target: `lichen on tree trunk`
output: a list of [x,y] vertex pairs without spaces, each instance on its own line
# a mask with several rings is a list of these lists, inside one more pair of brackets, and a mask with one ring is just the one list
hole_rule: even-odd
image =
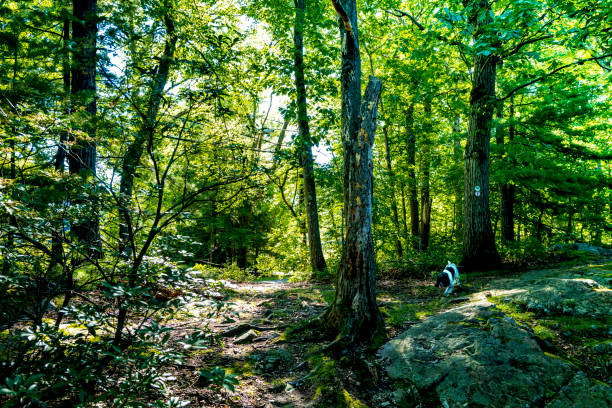
[[335,298],[322,318],[323,325],[332,331],[338,333],[338,342],[345,344],[354,344],[360,342],[368,342],[384,334],[384,322],[376,302],[376,268],[374,248],[372,236],[373,174],[372,149],[375,135],[378,104],[382,82],[371,75],[361,103],[361,67],[358,41],[356,0],[339,1],[331,0],[340,17],[340,31],[342,44],[341,97],[341,125],[344,165],[343,185],[344,191],[345,237],[342,256],[337,277]]
[[[499,266],[501,262],[496,248],[490,220],[489,195],[489,152],[492,120],[495,103],[495,82],[497,58],[494,54],[488,55],[477,54],[473,56],[474,66],[472,77],[472,88],[470,98],[470,111],[467,140],[464,155],[464,212],[463,257],[461,264],[468,269],[491,269]],[[488,0],[476,0],[472,3],[470,21],[474,31],[474,40],[478,41],[484,34],[482,29],[493,21],[490,12],[490,5]]]

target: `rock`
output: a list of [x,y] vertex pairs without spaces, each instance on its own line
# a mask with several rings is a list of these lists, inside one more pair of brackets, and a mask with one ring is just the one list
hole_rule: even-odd
[[279,393],[284,391],[286,387],[286,384],[282,383],[280,384],[274,385],[269,387],[268,390],[273,393]]
[[264,353],[257,353],[252,357],[257,368],[264,372],[269,373],[280,370],[286,370],[293,365],[293,356],[289,352],[282,348],[273,348]]
[[598,247],[592,246],[588,244],[584,243],[575,243],[570,245],[571,248],[579,251],[583,251],[592,253],[595,255],[600,255],[600,248]]
[[563,386],[559,392],[555,394],[551,401],[545,405],[545,408],[564,408],[568,407],[577,408],[612,407],[612,388],[602,383],[598,383],[590,379],[583,372],[578,372],[567,385]]
[[593,246],[586,243],[572,243],[570,244],[558,244],[551,246],[548,250],[549,252],[558,253],[562,253],[568,250],[588,252],[598,256],[612,256],[612,249],[597,246]]
[[252,343],[255,338],[258,337],[258,333],[253,330],[248,330],[248,331],[238,337],[234,340],[234,344],[245,344]]
[[[573,268],[565,270],[532,271],[519,276],[496,280],[488,291],[474,294],[468,302],[410,327],[407,331],[383,346],[378,354],[385,372],[394,383],[393,403],[399,406],[440,406],[452,408],[468,406],[505,407],[612,407],[612,386],[592,379],[571,363],[542,350],[546,340],[536,338],[533,329],[503,313],[511,314],[518,308],[546,318],[550,326],[568,338],[574,338],[578,332],[601,337],[611,336],[612,292],[610,288],[610,270],[596,268]],[[593,352],[607,359],[611,346],[608,340],[591,346]],[[503,308],[500,303],[510,303],[513,307]],[[555,348],[549,341],[547,351]],[[587,248],[580,245],[575,248]]]
[[[413,393],[428,406],[446,406],[450,408],[469,406],[504,407],[525,407],[544,400],[570,384],[579,371],[576,367],[565,361],[542,352],[532,332],[520,326],[493,307],[471,304],[434,316],[423,322],[414,326],[382,347],[378,354],[387,373],[400,387],[395,394],[395,403],[401,406],[410,406],[415,403]],[[598,389],[598,398],[605,394],[604,389]],[[402,383],[410,392],[401,390]]]
[[520,283],[516,286],[525,290],[504,296],[504,301],[511,301],[527,310],[543,316],[558,315],[568,315],[586,317],[594,319],[604,320],[609,316],[612,309],[612,292],[595,280],[587,277],[574,278],[570,277],[551,277],[531,283]]

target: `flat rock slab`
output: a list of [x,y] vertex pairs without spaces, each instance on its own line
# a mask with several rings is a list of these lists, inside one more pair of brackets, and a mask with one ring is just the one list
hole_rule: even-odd
[[[393,401],[396,406],[469,407],[612,407],[612,387],[591,379],[572,364],[542,350],[530,328],[522,326],[496,308],[484,295],[475,297],[473,302],[432,317],[412,327],[379,349],[379,357],[388,375],[396,384]],[[527,308],[554,313],[594,314],[602,318],[611,313],[609,308],[610,292],[595,282],[582,277],[558,277],[547,279],[540,275],[517,280],[505,292],[503,283],[495,292],[510,301],[523,304]]]

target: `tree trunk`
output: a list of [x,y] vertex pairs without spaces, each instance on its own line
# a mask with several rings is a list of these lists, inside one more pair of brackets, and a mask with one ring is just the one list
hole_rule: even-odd
[[544,204],[540,202],[538,218],[536,226],[536,235],[538,242],[542,242],[542,231],[544,226],[543,223],[543,218],[545,210]]
[[401,188],[402,208],[402,219],[403,233],[404,237],[408,237],[407,216],[406,206],[405,191],[405,186],[402,180],[400,187]]
[[412,102],[406,112],[406,152],[408,171],[408,200],[409,204],[411,229],[410,240],[414,249],[419,249],[419,207],[417,199],[417,188],[415,166],[416,168],[416,140],[414,130],[414,105]]
[[[491,269],[499,266],[501,261],[495,245],[491,224],[489,202],[489,149],[492,118],[495,101],[495,80],[497,56],[473,55],[474,65],[470,98],[470,113],[467,140],[464,156],[464,243],[462,265],[468,270],[480,270]],[[482,34],[481,26],[492,23],[489,0],[476,0],[472,3],[473,9],[470,16],[470,23],[473,28],[475,42],[480,41]]]
[[[62,265],[62,283],[64,287],[64,298],[58,312],[55,323],[55,327],[59,327],[65,314],[63,310],[69,306],[71,300],[74,287],[74,282],[73,269],[68,267],[66,264],[63,247],[64,233],[63,219],[60,219],[61,224],[52,231],[52,239],[50,269],[57,265]],[[63,38],[63,87],[67,97],[70,92],[70,67],[69,52],[70,30],[70,22],[68,18],[64,19]],[[68,137],[66,130],[60,133],[60,139],[55,158],[54,169],[62,174],[64,171],[66,156],[66,144]],[[68,106],[65,113],[70,114],[70,110]]]
[[[514,241],[514,206],[515,186],[511,183],[505,180],[501,188],[501,205],[500,209],[501,227],[502,242],[510,242]],[[515,126],[512,122],[514,115],[514,107],[513,102],[511,99],[509,118],[510,122],[509,129],[509,143],[514,139]],[[496,142],[502,146],[504,145],[504,134],[500,132],[502,134],[496,136]],[[500,105],[499,110],[503,109]]]
[[[73,112],[79,111],[78,106],[84,107],[83,131],[88,137],[77,137],[71,147],[68,160],[70,173],[81,175],[84,179],[95,178],[96,174],[96,126],[95,122],[96,110],[96,66],[97,12],[97,0],[73,0],[72,40],[75,44],[71,70],[72,102],[76,107]],[[87,220],[80,220],[71,227],[78,240],[87,246],[87,253],[90,258],[99,258],[101,254],[101,246],[97,211],[93,208]]]
[[[9,213],[7,219],[9,228],[6,232],[6,238],[3,250],[3,258],[2,275],[8,275],[11,268],[12,260],[12,253],[14,249],[15,241],[13,231],[17,226],[16,218],[14,214]],[[11,181],[16,179],[16,144],[15,142],[17,133],[12,123],[9,131],[11,136],[9,141],[10,159],[10,168],[8,177]],[[17,79],[19,56],[19,49],[20,45],[19,38],[19,34],[15,32],[15,39],[13,53],[12,80],[11,81],[11,94],[16,97],[15,87],[15,83]],[[6,177],[3,173],[3,166],[0,166],[0,177]],[[16,105],[13,100],[12,106]],[[2,222],[6,222],[5,220],[1,220]],[[11,198],[13,194],[11,191]]]
[[311,268],[314,272],[323,270],[327,268],[322,249],[320,234],[318,211],[314,172],[314,162],[312,152],[312,144],[307,113],[307,103],[304,73],[303,38],[305,11],[305,0],[295,0],[294,48],[294,59],[295,81],[297,100],[297,118],[299,133],[298,145],[301,152],[301,161],[303,173],[303,184],[306,208],[308,238]]
[[[426,251],[430,240],[431,201],[430,194],[430,170],[431,150],[430,141],[427,132],[424,132],[422,136],[422,149],[421,172],[421,212],[419,234],[419,251]],[[431,113],[431,103],[428,99],[424,105],[425,120],[429,120]]]
[[[455,233],[455,239],[458,241],[462,239],[463,235],[463,184],[460,179],[457,181],[455,192],[455,211],[454,215]],[[458,115],[453,124],[454,146],[453,156],[455,161],[459,164],[462,158],[460,127],[460,118]]]
[[[62,68],[63,86],[66,98],[70,93],[70,63],[69,52],[70,30],[70,20],[66,17],[63,23],[62,52],[63,66]],[[63,218],[61,224],[55,227],[51,232],[52,238],[50,269],[59,264],[64,264],[63,238],[64,233],[63,229]],[[64,172],[66,156],[66,143],[68,139],[68,132],[63,129],[60,133],[60,138],[55,157],[54,164],[55,170],[60,173]],[[70,115],[70,110],[68,106],[66,108],[66,114]]]
[[335,298],[323,318],[323,323],[339,334],[338,338],[340,342],[351,344],[362,341],[368,342],[384,333],[384,323],[376,301],[376,268],[374,248],[372,236],[372,204],[373,168],[372,149],[376,127],[377,107],[382,85],[379,79],[371,77],[365,92],[363,104],[361,104],[361,72],[357,25],[357,9],[355,0],[346,0],[341,3],[331,0],[340,17],[340,31],[342,43],[341,86],[341,127],[343,146],[344,168],[343,184],[344,190],[344,212],[346,216],[346,236],[336,284]]
[[385,149],[385,159],[391,185],[391,195],[392,219],[395,229],[397,235],[396,238],[396,247],[398,259],[403,259],[403,253],[402,244],[400,238],[401,234],[399,222],[398,209],[396,197],[395,192],[395,175],[392,167],[392,163],[391,159],[389,142],[387,125],[383,126],[383,130]]
[[570,241],[573,234],[573,222],[572,224],[573,219],[573,215],[574,213],[572,208],[571,207],[571,199],[568,208],[568,216],[566,234],[566,241],[568,242]]
[[139,128],[132,143],[128,147],[122,162],[120,185],[120,214],[123,219],[119,227],[120,245],[120,252],[127,258],[135,252],[133,246],[133,235],[130,210],[133,192],[133,186],[134,178],[144,150],[145,144],[151,141],[155,132],[157,117],[174,56],[177,40],[175,32],[174,22],[170,15],[166,14],[163,19],[166,30],[165,47],[151,85],[145,116],[141,118]]

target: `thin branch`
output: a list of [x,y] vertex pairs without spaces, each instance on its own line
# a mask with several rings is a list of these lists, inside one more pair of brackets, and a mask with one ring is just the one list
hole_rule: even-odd
[[529,86],[541,81],[553,75],[558,72],[570,67],[577,65],[581,65],[586,62],[593,61],[597,61],[601,59],[612,57],[612,53],[604,55],[588,58],[578,60],[560,67],[535,79],[521,85],[515,88],[498,101],[502,101],[507,99],[513,95],[518,91]]
[[523,47],[527,45],[535,43],[546,39],[553,38],[553,35],[543,35],[543,36],[532,38],[524,41],[518,44],[510,51],[509,51],[501,56],[502,60],[510,56],[515,54]]
[[396,17],[400,17],[405,16],[403,17],[408,17],[413,24],[421,31],[425,31],[425,27],[416,20],[413,16],[406,12],[396,9],[393,10],[388,12],[391,14],[395,15]]

